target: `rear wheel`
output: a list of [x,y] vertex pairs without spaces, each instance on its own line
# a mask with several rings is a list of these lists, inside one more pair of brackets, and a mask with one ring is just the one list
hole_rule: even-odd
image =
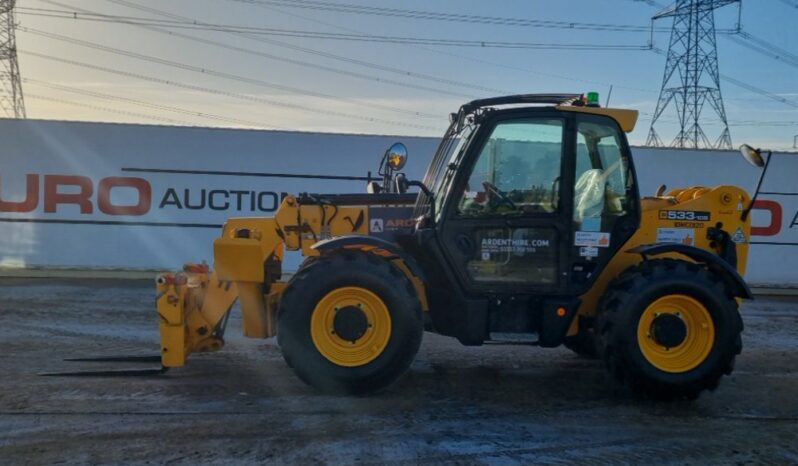
[[681,260],[663,259],[646,261],[626,271],[610,286],[597,322],[597,330],[600,336],[599,347],[608,368],[613,375],[637,391],[659,399],[684,398],[695,398],[704,390],[715,390],[722,375],[732,373],[735,356],[741,352],[741,332],[743,328],[736,301],[718,277],[700,265]]
[[292,279],[282,296],[278,317],[278,341],[286,361],[303,381],[324,391],[363,394],[380,390],[391,384],[406,371],[418,351],[423,331],[421,307],[412,285],[403,273],[387,261],[371,254],[358,251],[341,251],[319,258],[300,270]]

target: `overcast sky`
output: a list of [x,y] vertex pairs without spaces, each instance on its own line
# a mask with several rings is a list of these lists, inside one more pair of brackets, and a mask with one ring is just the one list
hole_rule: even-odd
[[[641,118],[631,138],[633,143],[644,143],[660,88],[665,57],[647,50],[599,51],[452,47],[267,35],[183,29],[157,31],[138,25],[44,17],[39,9],[103,13],[108,15],[167,20],[156,12],[130,8],[137,5],[208,23],[284,30],[444,39],[538,43],[646,46],[650,33],[559,29],[393,17],[291,7],[272,1],[255,4],[237,0],[19,0],[17,44],[28,118],[274,128],[357,133],[439,136],[447,124],[447,114],[472,98],[514,93],[599,91],[603,105],[612,84],[611,105],[641,110]],[[720,73],[795,102],[792,107],[723,81],[722,90],[735,146],[743,142],[776,148],[790,147],[798,129],[798,68],[748,49],[724,35],[718,35]],[[639,0],[420,1],[323,0],[329,3],[551,21],[647,26],[657,7]],[[742,30],[798,54],[798,2],[791,0],[743,0]],[[731,5],[716,12],[717,29],[732,29],[737,23],[737,6]],[[668,142],[674,136],[674,110],[668,112],[658,130]],[[655,33],[655,45],[667,50],[669,33]],[[718,136],[719,126],[710,122],[704,127],[712,141]],[[660,20],[657,26],[670,28],[671,20]],[[138,54],[138,58],[120,55],[119,50]],[[72,44],[63,38],[85,41]],[[152,63],[152,58],[171,63]]]

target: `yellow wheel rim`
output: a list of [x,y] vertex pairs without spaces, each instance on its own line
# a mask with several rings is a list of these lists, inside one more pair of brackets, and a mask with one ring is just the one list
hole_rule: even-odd
[[[637,333],[640,350],[649,363],[661,370],[671,373],[681,373],[689,371],[700,365],[712,350],[715,340],[715,328],[711,315],[703,304],[691,297],[679,294],[675,294],[661,297],[646,308],[639,321]],[[664,338],[658,339],[658,325],[665,320],[676,322],[677,327],[683,326],[684,334],[678,343],[670,347],[661,340],[668,340]],[[682,322],[675,321],[674,316]]]
[[[340,366],[353,367],[365,365],[378,357],[388,344],[391,334],[391,319],[389,311],[382,299],[369,290],[358,287],[343,287],[332,290],[318,302],[311,317],[311,334],[313,342],[319,352],[331,362]],[[336,332],[336,316],[340,312],[356,313],[359,320],[365,318],[362,334],[358,331],[355,337],[350,335],[348,339],[342,338],[339,325],[339,332]]]

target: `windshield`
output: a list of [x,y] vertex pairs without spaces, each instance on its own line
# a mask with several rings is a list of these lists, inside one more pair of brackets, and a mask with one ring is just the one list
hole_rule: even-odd
[[[449,168],[460,155],[474,133],[475,125],[471,124],[464,124],[458,131],[456,122],[450,125],[443,137],[425,175],[424,183],[434,195],[436,216],[440,210],[446,190],[455,171]],[[426,195],[420,193],[417,201],[415,217],[427,214],[430,201]]]

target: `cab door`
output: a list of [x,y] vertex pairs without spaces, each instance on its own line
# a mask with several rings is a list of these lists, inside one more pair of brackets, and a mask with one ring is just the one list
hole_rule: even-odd
[[452,169],[457,171],[443,210],[439,233],[440,246],[464,289],[471,292],[509,293],[530,292],[548,294],[564,292],[567,288],[569,272],[568,256],[571,242],[572,190],[564,188],[573,184],[572,158],[565,155],[573,152],[571,117],[550,111],[513,113],[487,119],[481,126],[481,136],[472,143],[464,157]]

